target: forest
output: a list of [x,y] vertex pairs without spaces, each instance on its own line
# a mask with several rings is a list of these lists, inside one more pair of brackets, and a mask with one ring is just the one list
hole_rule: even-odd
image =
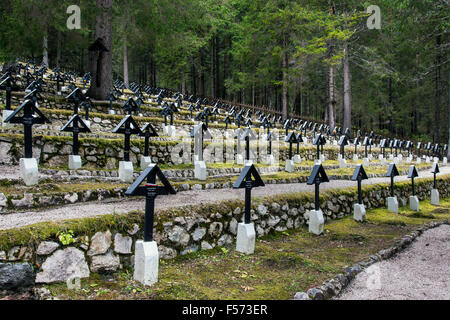
[[[104,60],[105,86],[98,92],[92,92],[92,97],[105,100],[114,80],[119,79],[127,85],[133,82],[188,93],[198,97],[220,99],[231,103],[261,106],[282,112],[284,119],[294,116],[323,121],[333,128],[337,123],[346,128],[353,127],[446,144],[450,139],[449,70],[448,56],[449,4],[448,0],[374,0],[370,1],[288,0],[68,0],[3,0],[0,4],[0,60],[5,63],[29,59],[47,66],[83,74],[89,71],[93,53],[88,48],[101,36],[108,51]],[[80,8],[80,28],[67,28],[72,13],[67,9],[74,4]],[[379,28],[370,27],[374,12],[367,11],[373,4],[379,8]]]

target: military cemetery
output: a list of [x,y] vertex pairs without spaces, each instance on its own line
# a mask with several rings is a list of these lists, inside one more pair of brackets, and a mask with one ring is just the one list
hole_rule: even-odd
[[[442,22],[445,17],[444,0],[425,7],[383,3],[380,29],[365,23],[372,17],[362,5],[295,1],[174,1],[172,7],[162,1],[94,1],[80,6],[81,17],[69,15],[61,1],[50,6],[30,0],[39,17],[19,1],[6,1],[0,5],[3,20],[0,57],[0,300],[225,300],[305,300],[450,299],[447,282],[441,279],[449,274],[450,157],[450,108],[448,104],[448,29],[430,35],[404,17],[409,14],[424,23],[428,14]],[[383,289],[369,290],[362,285],[369,268],[390,264],[398,269],[405,250],[414,259],[403,272],[405,278],[395,278],[391,269],[381,270]],[[425,285],[417,267],[434,275]],[[411,280],[421,284],[420,290],[411,286]],[[442,257],[432,261],[427,252]],[[31,26],[35,33],[23,36]],[[370,39],[375,33],[382,43]],[[424,238],[428,244],[420,250]]]

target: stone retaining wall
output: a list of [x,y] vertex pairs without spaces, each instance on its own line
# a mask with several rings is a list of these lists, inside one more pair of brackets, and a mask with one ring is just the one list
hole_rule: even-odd
[[[29,240],[21,239],[22,243],[5,248],[6,243],[0,242],[0,261],[26,263],[34,266],[36,273],[36,283],[62,282],[74,276],[89,277],[91,272],[96,273],[109,272],[132,265],[135,241],[143,238],[143,223],[141,214],[140,222],[124,225],[125,222],[117,223],[115,227],[97,226],[94,233],[80,232],[73,235],[73,243],[70,231],[60,235],[70,242],[63,245],[56,235],[37,240],[33,233],[40,234],[37,230],[30,231]],[[243,219],[244,201],[227,201],[220,204],[170,209],[155,216],[155,225],[154,238],[158,243],[159,252],[162,259],[167,259],[199,250],[207,250],[219,246],[234,246],[238,222]],[[313,194],[293,194],[261,199],[253,202],[251,219],[255,225],[258,238],[274,231],[281,231],[300,228],[307,223],[304,215],[306,211],[314,207]],[[321,205],[325,220],[338,219],[352,213],[352,206],[358,199],[354,188],[335,191],[329,191],[322,194]],[[367,209],[385,206],[385,198],[389,196],[389,184],[367,186],[363,190],[363,201]],[[432,179],[416,179],[416,193],[420,200],[429,199]],[[397,183],[395,191],[401,205],[405,205],[410,194],[410,185],[406,183]],[[447,197],[449,193],[450,175],[439,179],[438,186],[442,197]],[[0,238],[6,231],[0,231]],[[15,235],[20,231],[13,230]]]

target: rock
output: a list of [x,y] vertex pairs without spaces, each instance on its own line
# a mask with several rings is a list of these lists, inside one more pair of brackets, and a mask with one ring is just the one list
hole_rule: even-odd
[[204,241],[202,241],[201,245],[201,249],[204,250],[209,250],[213,248],[208,242]]
[[11,263],[0,263],[0,289],[2,290],[19,291],[30,287],[34,285],[34,271],[31,265],[27,263],[19,263],[15,264]]
[[20,200],[11,200],[14,207],[19,208],[30,208],[32,207],[34,203],[33,194],[31,194],[25,193],[23,198]]
[[105,232],[98,232],[92,237],[89,252],[88,250],[88,255],[91,256],[99,255],[104,254],[107,252],[111,245],[111,238],[112,236],[110,231]]
[[49,255],[53,253],[59,246],[59,244],[55,242],[48,241],[44,241],[39,244],[39,245],[36,252],[37,255]]
[[237,230],[238,222],[235,218],[231,218],[233,219],[230,221],[229,227],[229,231],[234,235],[238,234],[237,233]]
[[177,251],[171,248],[161,245],[158,246],[158,251],[160,259],[171,259],[176,257],[177,255]]
[[324,296],[323,292],[319,289],[315,288],[312,288],[307,291],[308,296],[310,296],[312,300],[324,300]]
[[133,224],[133,228],[130,230],[128,230],[128,234],[133,236],[134,235],[140,230],[139,226],[137,224]]
[[6,196],[2,193],[0,193],[0,213],[4,211],[4,210],[7,206],[7,200]]
[[223,225],[221,222],[212,222],[209,228],[209,235],[211,235],[213,237],[220,237],[218,236],[222,233]]
[[69,279],[78,278],[85,278],[89,277],[90,273],[88,266],[85,260],[84,253],[76,248],[70,247],[63,250],[58,250],[52,255],[46,259],[46,260],[42,265],[42,272],[38,273],[36,277],[36,283],[42,283],[65,282]]
[[192,237],[194,241],[198,241],[202,239],[205,236],[206,232],[206,228],[197,228],[194,232],[192,236]]
[[114,250],[116,253],[123,254],[131,254],[132,252],[131,253],[132,242],[133,242],[131,237],[125,236],[119,233],[118,232],[115,236],[114,241]]
[[294,296],[294,300],[311,300],[311,299],[308,295],[307,293],[303,292],[297,292]]
[[186,246],[189,242],[190,238],[189,232],[188,234],[185,229],[179,226],[174,226],[170,232],[168,232],[168,238],[173,242],[178,245],[182,246]]
[[217,241],[218,246],[225,246],[229,245],[233,242],[233,238],[228,234],[224,234],[219,238],[218,243]]
[[120,258],[111,252],[105,255],[97,255],[93,257],[92,256],[91,268],[90,268],[92,272],[100,273],[105,272],[112,272],[117,270],[120,266]]
[[242,208],[239,207],[235,208],[235,209],[233,213],[235,215],[240,215],[241,213],[241,209]]
[[280,209],[280,205],[279,204],[274,202],[273,204],[272,202],[272,211],[275,213],[279,213]]
[[67,202],[72,203],[72,204],[78,201],[78,194],[76,193],[71,194],[73,195],[67,194],[65,195],[64,198]]
[[272,227],[278,224],[281,220],[279,216],[273,216],[271,214],[267,222],[270,227]]
[[4,251],[0,251],[0,261],[5,260],[7,259],[6,254],[6,252]]
[[198,245],[195,245],[188,247],[184,250],[180,252],[180,255],[186,255],[184,254],[192,253],[198,251]]
[[18,260],[17,256],[18,256],[20,249],[20,247],[16,246],[12,248],[8,251],[8,260],[10,261],[14,261]]
[[265,206],[261,204],[259,206],[258,204],[257,211],[260,216],[264,216],[268,214],[268,208]]

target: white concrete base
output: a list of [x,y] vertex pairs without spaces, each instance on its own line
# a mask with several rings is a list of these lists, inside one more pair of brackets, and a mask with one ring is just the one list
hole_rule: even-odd
[[388,197],[387,199],[388,207],[388,211],[395,213],[398,213],[398,201],[396,197]]
[[295,167],[294,162],[293,160],[286,160],[285,169],[286,172],[290,172],[291,173],[295,171]]
[[431,161],[430,157],[427,156],[425,162],[427,163],[431,163]]
[[244,162],[244,166],[249,166],[253,165],[253,160],[245,160]]
[[382,154],[381,153],[378,157],[379,160],[385,159],[384,158]]
[[322,163],[322,161],[320,160],[315,160],[315,165],[321,165]]
[[391,153],[389,156],[389,160],[393,160],[394,158],[394,157]]
[[403,160],[403,155],[402,154],[398,154],[398,156],[396,156],[400,159],[398,160]]
[[266,160],[266,164],[269,165],[274,165],[275,161],[273,154],[269,154],[271,155],[267,155]]
[[337,146],[338,145],[338,141],[334,140],[333,143],[333,145]]
[[347,163],[345,159],[340,159],[339,162],[339,168],[345,168],[347,167]]
[[3,110],[2,113],[2,126],[5,127],[12,127],[13,125],[9,123],[5,123],[5,121],[7,118],[8,117],[15,111],[13,110]]
[[77,155],[69,155],[68,166],[69,170],[76,170],[82,167],[82,163],[81,156]]
[[443,160],[442,162],[445,166],[448,162],[448,161],[447,157],[443,157]]
[[205,181],[207,177],[206,165],[204,161],[196,161],[195,164],[194,175],[195,179],[203,181]]
[[359,158],[357,154],[353,154],[353,161],[357,161]]
[[433,159],[433,163],[438,163],[439,162],[439,158],[435,157]]
[[298,154],[294,156],[293,159],[294,163],[299,164],[301,163],[301,159],[300,154],[299,156]]
[[398,157],[394,157],[393,162],[395,165],[398,165],[400,161]]
[[318,211],[314,210],[309,210],[307,213],[307,217],[309,217],[309,225],[308,229],[310,233],[312,233],[316,235],[319,235],[323,233],[324,225],[324,219],[322,211],[319,209]]
[[158,282],[159,256],[157,245],[156,241],[146,242],[142,241],[144,240],[137,240],[135,246],[135,251],[134,272],[133,279],[141,284],[149,286],[157,282]]
[[353,216],[354,220],[361,222],[365,221],[366,219],[366,211],[364,206],[365,205],[356,203],[355,205],[354,203],[354,214]]
[[253,223],[247,224],[243,223],[239,223],[238,225],[236,245],[236,251],[241,252],[247,254],[252,254],[254,253],[256,233],[255,232],[254,224]]
[[321,162],[325,162],[325,160],[326,160],[324,155],[322,153],[320,156],[320,160]]
[[363,166],[369,166],[369,164],[370,162],[368,158],[363,158]]
[[134,172],[133,163],[129,161],[120,161],[119,164],[119,179],[123,181],[123,182],[132,183],[134,178],[133,175]]
[[141,170],[145,170],[148,166],[152,165],[152,161],[151,157],[147,156],[148,157],[142,156],[141,155],[140,164]]
[[412,156],[408,156],[406,159],[407,164],[408,163],[411,163],[413,159],[412,160]]
[[380,162],[382,166],[384,166],[388,163],[387,162],[385,158],[381,158]]
[[244,156],[241,154],[237,154],[236,157],[236,163],[240,165],[244,165]]
[[372,158],[374,158],[372,154],[368,154],[368,158],[370,161],[374,159]]
[[38,173],[38,164],[36,159],[34,158],[21,158],[20,161],[20,176],[24,181],[27,186],[30,186],[37,185],[39,176]]
[[422,161],[420,157],[418,157],[416,161],[417,164],[421,164]]
[[342,155],[340,154],[338,154],[338,161],[342,160]]
[[431,203],[432,205],[439,206],[439,191],[436,189],[432,189],[431,192]]
[[115,115],[116,114],[115,110],[110,110],[107,112],[111,115]]
[[165,134],[171,137],[175,136],[176,132],[176,130],[175,126],[171,125],[167,125],[169,126],[163,126],[163,130],[164,134]]
[[417,196],[411,196],[409,197],[410,209],[413,211],[419,211],[419,201]]

